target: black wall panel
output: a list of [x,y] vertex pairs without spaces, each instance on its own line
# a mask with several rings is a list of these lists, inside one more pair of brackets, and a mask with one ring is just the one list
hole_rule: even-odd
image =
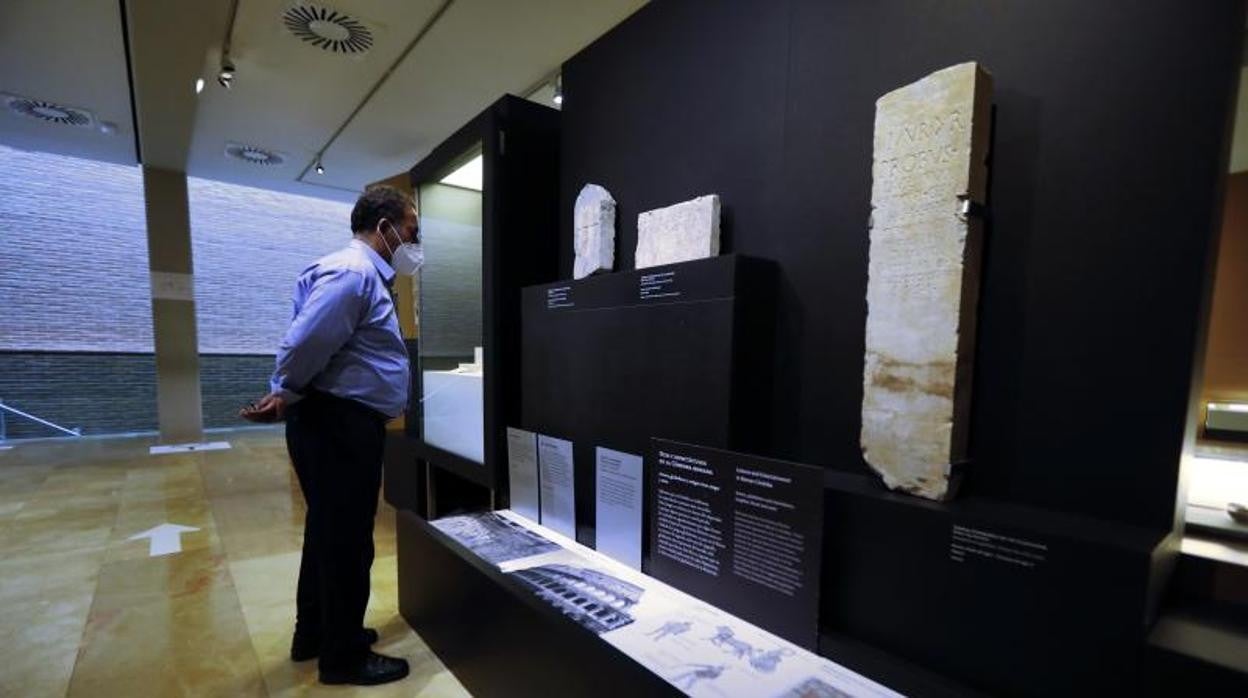
[[965,60],[978,60],[996,77],[995,117],[988,233],[979,326],[969,473],[964,493],[1158,528],[1170,527],[1204,285],[1217,221],[1244,26],[1243,4],[1237,0],[1126,2],[1073,0],[785,2],[656,0],[565,64],[561,169],[560,271],[571,278],[573,200],[587,181],[604,185],[618,201],[618,269],[632,268],[637,213],[710,192],[722,195],[724,250],[779,262],[771,455],[860,473],[866,469],[859,446],[874,99],[933,71]]
[[[725,254],[715,258],[526,288],[522,292],[522,400],[520,425],[539,433],[573,441],[578,542],[596,545],[596,501],[597,446],[647,457],[654,437],[746,451],[758,451],[758,426],[769,415],[765,374],[756,370],[761,357],[770,357],[770,332],[757,333],[757,325],[771,317],[774,268],[769,262]],[[657,273],[669,275],[665,291],[679,298],[647,297],[639,292],[647,276]],[[552,306],[549,294],[557,289],[565,300]]]

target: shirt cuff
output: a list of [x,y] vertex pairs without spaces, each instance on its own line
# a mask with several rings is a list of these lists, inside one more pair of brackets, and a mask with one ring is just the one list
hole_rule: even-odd
[[278,388],[272,392],[282,398],[286,405],[286,406],[290,406],[303,399],[303,395],[284,388]]

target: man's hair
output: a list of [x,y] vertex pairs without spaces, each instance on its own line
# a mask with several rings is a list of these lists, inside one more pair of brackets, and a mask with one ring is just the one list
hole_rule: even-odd
[[414,208],[414,202],[411,196],[397,188],[387,185],[375,185],[366,189],[358,199],[351,214],[351,229],[355,233],[375,230],[382,218],[391,221],[395,227],[399,228],[410,210]]

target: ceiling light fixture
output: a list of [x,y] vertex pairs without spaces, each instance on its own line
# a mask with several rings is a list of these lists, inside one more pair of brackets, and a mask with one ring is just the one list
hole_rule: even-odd
[[223,87],[227,89],[231,88],[233,79],[235,78],[236,71],[235,67],[228,57],[223,58],[218,76],[218,83]]
[[219,71],[217,75],[217,82],[224,88],[229,90],[236,75],[236,69],[231,59],[232,36],[237,15],[239,0],[231,0],[229,14],[221,49],[221,57]]
[[286,157],[284,153],[256,146],[233,142],[227,142],[225,150],[225,155],[230,158],[250,165],[271,166],[279,166],[285,163]]
[[85,128],[98,128],[99,126],[93,113],[85,109],[69,106],[55,102],[5,93],[0,93],[0,99],[8,109],[19,115],[48,123]]
[[562,87],[562,83],[561,74],[556,76],[554,84],[554,96],[552,101],[557,105],[562,106],[564,99]]
[[374,33],[364,22],[318,0],[297,0],[282,13],[282,21],[291,34],[307,44],[331,53],[360,56],[368,52],[374,44]]
[[320,175],[324,175],[325,169],[319,156],[318,156],[316,160],[315,169],[316,174]]
[[201,77],[196,79],[195,84],[195,90],[196,94],[200,94],[204,87],[205,83],[204,79]]

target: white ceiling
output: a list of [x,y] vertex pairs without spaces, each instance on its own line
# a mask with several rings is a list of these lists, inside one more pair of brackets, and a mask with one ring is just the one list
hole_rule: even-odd
[[144,165],[195,174],[187,168],[190,146],[200,105],[194,89],[194,78],[201,70],[204,54],[224,35],[229,13],[229,2],[170,2],[166,0],[126,0],[125,5],[128,30],[131,80],[139,135],[139,157]]
[[[645,0],[453,0],[435,23],[427,25],[446,0],[331,0],[323,4],[362,19],[376,33],[373,48],[359,59],[334,55],[300,42],[280,23],[281,12],[300,0],[239,0],[231,53],[239,72],[233,90],[220,89],[215,80],[231,0],[0,0],[0,92],[90,110],[97,120],[113,126],[112,132],[44,123],[0,108],[0,144],[125,164],[137,163],[122,7],[127,7],[130,48],[146,162],[187,171],[195,176],[348,201],[362,185],[405,171],[448,135],[504,93],[524,94],[557,69],[558,65],[640,7]],[[419,33],[426,33],[325,153],[326,174],[298,177]],[[1230,171],[1248,171],[1248,69],[1241,82]],[[288,161],[277,167],[245,165],[222,155],[228,141],[284,152]],[[545,85],[531,98],[548,103],[554,91]],[[206,79],[205,91],[195,98],[192,85],[197,76]]]
[[356,117],[324,159],[327,183],[350,187],[362,172],[379,176],[407,169],[458,128],[504,93],[524,91],[558,68],[561,63],[631,13],[642,3],[632,0],[529,0],[523,1],[457,0],[423,39],[364,111]]
[[[230,53],[238,74],[230,91],[215,84],[230,0],[196,0],[191,5],[160,0],[126,0],[142,146],[148,163],[175,168],[180,156],[191,176],[350,201],[363,185],[407,170],[444,139],[504,93],[522,94],[536,87],[565,60],[643,5],[645,0],[407,0],[330,0],[320,4],[356,17],[373,31],[375,43],[362,57],[350,57],[327,52],[300,41],[280,21],[284,9],[313,0],[239,0]],[[0,114],[0,144],[124,163],[136,162],[119,0],[5,0],[0,3],[0,90],[89,109],[119,126],[114,134],[43,123],[6,112]],[[287,159],[279,166],[248,165],[223,156],[227,142],[278,150]],[[301,174],[392,66],[393,71],[324,153],[325,175]],[[194,97],[194,78],[205,78],[205,91]],[[396,61],[423,30],[423,35],[401,62]],[[534,98],[549,99],[549,89]]]
[[0,91],[91,110],[98,119],[116,124],[116,132],[111,135],[88,129],[49,124],[15,114],[0,106],[0,143],[19,148],[63,153],[96,160],[132,164],[136,162],[128,77],[120,11],[118,0],[3,0],[0,4]]

